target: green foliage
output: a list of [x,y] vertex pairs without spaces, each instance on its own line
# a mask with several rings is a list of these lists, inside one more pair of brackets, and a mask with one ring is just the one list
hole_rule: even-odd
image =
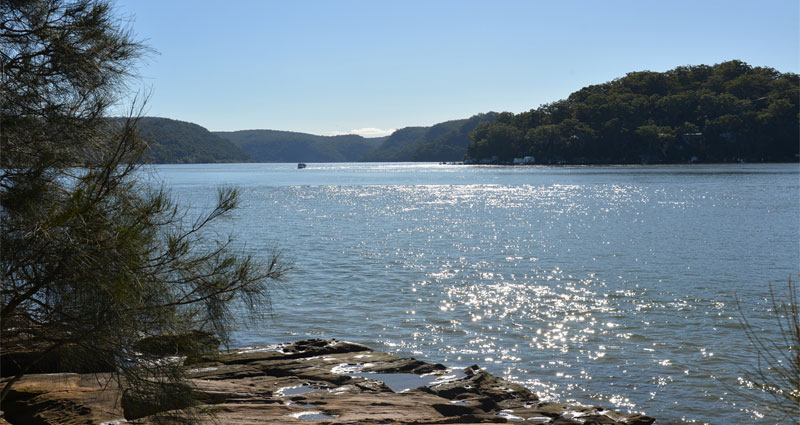
[[50,0],[26,1],[0,0],[0,51],[4,62],[0,172],[0,336],[0,357],[28,351],[3,385],[0,401],[6,397],[16,381],[50,354],[68,348],[94,363],[94,369],[114,372],[122,388],[146,393],[168,405],[193,405],[180,363],[165,361],[161,355],[139,351],[138,345],[146,336],[206,333],[224,342],[241,305],[255,317],[267,312],[269,284],[283,275],[287,267],[275,254],[264,265],[232,250],[230,240],[219,240],[206,228],[237,206],[237,190],[221,189],[216,205],[207,214],[189,218],[160,188],[138,182],[142,172],[136,167],[147,147],[136,133],[137,118],[119,120],[112,126],[104,115],[110,105],[126,93],[126,77],[145,50],[113,14],[107,0]]
[[155,163],[204,163],[227,162],[247,162],[250,156],[228,140],[213,134],[204,128],[196,124],[163,118],[145,117],[138,120],[137,128],[138,134],[149,146],[144,154],[143,161]]
[[631,72],[622,78],[603,84],[586,87],[572,94],[566,99],[515,115],[508,113],[499,114],[496,123],[479,127],[471,134],[472,142],[466,151],[469,158],[477,159],[497,156],[502,161],[509,161],[514,157],[534,155],[538,163],[671,163],[698,160],[706,162],[747,161],[798,161],[800,130],[799,108],[800,80],[796,74],[783,74],[771,68],[753,67],[740,61],[731,61],[711,66],[704,65],[679,67],[663,73],[651,72]]
[[780,332],[775,336],[768,336],[745,312],[741,303],[737,299],[740,315],[740,321],[747,337],[757,356],[757,363],[744,372],[744,377],[740,379],[739,384],[756,392],[733,389],[733,393],[742,397],[745,403],[754,407],[768,416],[780,422],[795,419],[800,411],[800,293],[796,282],[789,277],[785,290],[778,290],[770,283],[770,302],[769,309],[771,325],[776,325]]
[[215,132],[214,134],[231,142],[249,155],[252,160],[260,162],[350,162],[357,161],[361,156],[375,148],[382,139],[365,138],[357,135],[327,136],[320,136],[303,133],[271,130],[244,130],[231,132]]

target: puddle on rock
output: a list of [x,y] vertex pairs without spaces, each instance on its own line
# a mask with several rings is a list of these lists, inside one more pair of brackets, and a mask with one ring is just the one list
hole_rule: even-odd
[[505,418],[507,421],[512,422],[524,422],[525,420],[524,418],[514,415],[513,414],[513,410],[503,410],[498,413],[497,412],[497,416]]
[[241,348],[234,351],[233,352],[237,354],[244,354],[260,352],[269,352],[273,351],[278,352],[283,352],[283,348],[285,344],[278,344],[274,345],[254,347],[250,346]]
[[359,372],[364,368],[372,364],[370,363],[354,364],[342,363],[331,369],[331,372],[336,374],[345,375],[353,374]]
[[300,395],[319,390],[321,388],[314,387],[309,385],[303,384],[303,385],[287,387],[283,387],[275,391],[275,394],[280,397],[283,397]]
[[397,393],[407,391],[425,386],[433,386],[450,382],[462,378],[467,375],[460,371],[448,370],[446,374],[440,375],[429,374],[423,375],[419,375],[411,373],[376,373],[370,372],[348,373],[349,376],[356,377],[361,377],[383,382],[387,386],[393,391]]
[[578,418],[589,415],[587,414],[589,413],[578,411],[573,410],[569,410],[561,414],[563,418],[575,420],[580,420],[576,418]]
[[354,364],[342,363],[330,369],[332,373],[354,377],[361,377],[382,382],[394,392],[402,392],[426,386],[432,386],[451,382],[455,380],[463,378],[467,375],[461,369],[447,369],[445,374],[430,374],[420,375],[412,373],[388,373],[362,372],[363,369],[372,366],[374,363],[364,363]]
[[305,412],[300,412],[289,415],[290,416],[298,419],[311,421],[314,420],[325,420],[334,419],[338,416],[334,415],[329,415],[319,411],[303,411]]

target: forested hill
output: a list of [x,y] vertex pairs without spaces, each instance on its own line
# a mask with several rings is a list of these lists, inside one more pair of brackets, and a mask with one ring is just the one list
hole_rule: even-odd
[[230,141],[249,154],[254,161],[261,162],[353,162],[357,161],[366,153],[374,149],[382,142],[384,138],[367,138],[357,135],[321,136],[304,133],[272,130],[243,130],[230,132],[215,132],[213,133]]
[[491,112],[484,114],[479,114],[467,119],[447,121],[428,127],[407,127],[398,130],[386,138],[381,145],[361,158],[362,161],[381,162],[432,161],[459,161],[463,159],[467,147],[470,141],[469,134],[480,122],[492,122],[496,114]]
[[144,117],[139,120],[137,128],[138,133],[150,146],[144,155],[144,161],[158,163],[203,163],[226,162],[245,162],[249,160],[249,155],[227,140],[213,134],[206,129],[196,124],[164,118]]
[[458,161],[463,159],[469,140],[469,134],[479,123],[493,121],[496,113],[478,114],[468,119],[449,121],[429,127],[409,127],[398,130],[389,136],[378,138],[367,138],[357,135],[323,136],[297,132],[270,130],[246,130],[227,132],[211,132],[196,124],[164,118],[146,117],[140,119],[137,132],[151,145],[144,157],[146,162],[161,163],[201,163],[254,161],[259,162],[346,162],[369,161]]
[[470,136],[472,140],[468,148],[468,157],[474,159],[497,157],[500,162],[523,156],[534,156],[537,163],[637,163],[728,162],[736,161],[761,162],[797,161],[800,142],[800,118],[798,106],[800,95],[800,80],[797,74],[780,72],[772,68],[754,67],[740,61],[729,61],[717,65],[682,66],[666,72],[632,72],[623,77],[607,83],[585,87],[566,98],[520,114],[500,113],[494,123],[480,124]]
[[495,113],[478,114],[468,119],[448,121],[428,127],[408,127],[397,130],[389,136],[378,138],[366,138],[356,135],[330,136],[320,136],[304,133],[270,130],[249,130],[213,133],[231,141],[249,154],[253,160],[263,162],[353,162],[358,161],[377,162],[428,161],[462,161],[470,140],[468,135],[480,122],[490,122],[494,120]]

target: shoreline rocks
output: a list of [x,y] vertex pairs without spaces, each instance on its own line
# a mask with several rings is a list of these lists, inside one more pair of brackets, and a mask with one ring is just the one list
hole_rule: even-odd
[[[597,406],[574,406],[561,403],[543,402],[527,388],[491,375],[476,365],[462,370],[374,351],[363,345],[340,341],[313,339],[275,346],[235,350],[206,355],[186,368],[194,393],[203,404],[197,408],[212,414],[218,424],[415,424],[496,423],[519,422],[560,425],[582,424],[627,425],[650,425],[656,420],[645,415],[621,413]],[[96,424],[147,423],[147,417],[163,409],[157,401],[138,398],[135,392],[120,393],[108,375],[38,374],[25,377],[13,387],[11,397],[4,403],[5,419],[11,424]]]

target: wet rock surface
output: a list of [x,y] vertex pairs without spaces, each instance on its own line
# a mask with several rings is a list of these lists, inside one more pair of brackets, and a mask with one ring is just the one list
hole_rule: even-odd
[[[213,413],[216,424],[433,424],[522,422],[544,424],[569,424],[650,425],[655,419],[642,415],[621,413],[600,407],[541,402],[536,395],[524,387],[496,377],[474,366],[461,370],[451,370],[444,366],[372,351],[366,346],[341,341],[315,339],[277,346],[235,350],[206,356],[187,367],[195,393],[204,404],[203,408]],[[4,403],[5,419],[11,424],[126,424],[126,417],[133,423],[147,423],[147,414],[153,414],[154,403],[136,399],[135,393],[127,392],[121,395],[112,381],[98,379],[95,375],[58,374],[54,375],[30,375],[15,385],[8,402]]]

